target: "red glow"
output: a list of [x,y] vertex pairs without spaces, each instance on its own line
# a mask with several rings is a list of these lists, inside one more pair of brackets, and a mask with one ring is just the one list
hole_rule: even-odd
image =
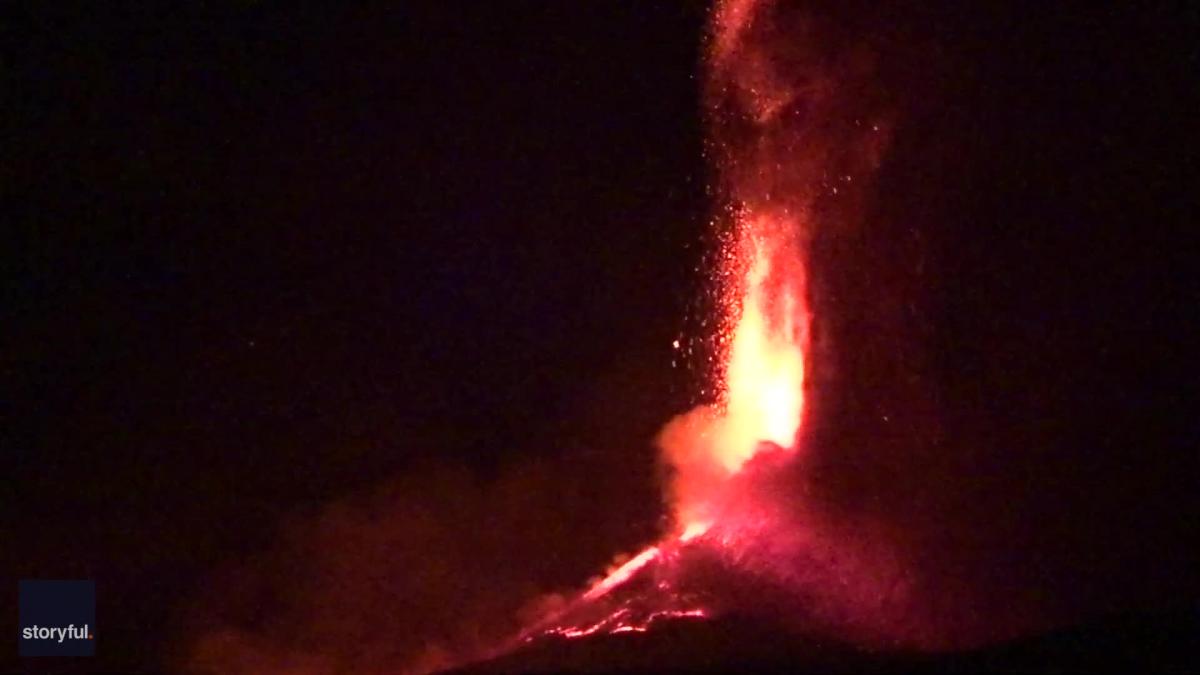
[[713,522],[712,505],[723,485],[769,442],[786,451],[794,450],[802,418],[808,322],[801,266],[790,239],[800,224],[786,214],[756,214],[744,209],[738,211],[722,255],[724,287],[720,289],[723,316],[717,342],[724,347],[724,358],[718,369],[717,400],[671,420],[659,437],[665,458],[675,471],[671,492],[679,532],[705,531]]
[[[644,631],[656,620],[667,617],[707,617],[711,612],[699,606],[685,606],[698,601],[673,594],[671,583],[662,581],[655,590],[666,607],[650,611],[637,620],[628,604],[622,604],[605,616],[577,623],[572,608],[598,600],[642,573],[651,563],[668,569],[675,559],[668,554],[685,545],[726,547],[751,520],[746,514],[735,516],[717,507],[733,477],[765,447],[794,453],[804,408],[804,391],[809,323],[802,252],[799,244],[804,214],[771,205],[769,179],[731,185],[729,219],[718,223],[722,242],[717,269],[713,270],[720,316],[716,317],[718,357],[711,388],[714,400],[670,421],[658,438],[666,462],[674,472],[667,492],[674,518],[673,534],[614,568],[584,592],[576,604],[548,620],[536,633],[574,638],[593,634]],[[742,51],[741,32],[768,0],[730,0],[719,2],[713,13],[713,37],[709,58],[715,72],[728,68],[726,62]],[[771,68],[751,68],[737,76],[742,86],[754,91],[754,115],[759,125],[769,125],[770,117],[795,94],[770,80]],[[768,176],[775,167],[763,165],[757,173]],[[753,162],[755,153],[731,148]],[[719,527],[720,537],[704,536]]]
[[680,619],[702,619],[710,615],[703,609],[679,610],[664,610],[651,613],[648,617],[636,622],[629,622],[631,611],[624,609],[612,614],[591,625],[581,628],[550,628],[543,634],[569,638],[579,638],[603,632],[613,634],[635,632],[642,633],[647,632],[654,623],[661,620]]
[[615,569],[585,593],[584,597],[588,599],[598,597],[627,580],[652,560],[658,557],[660,551],[657,546],[651,546]]

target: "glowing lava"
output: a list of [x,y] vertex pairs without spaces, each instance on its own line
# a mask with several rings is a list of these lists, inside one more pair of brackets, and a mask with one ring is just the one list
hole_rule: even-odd
[[[771,203],[769,181],[735,179],[727,181],[730,218],[718,223],[721,246],[715,277],[719,315],[716,342],[719,355],[712,389],[716,399],[670,421],[657,439],[671,473],[667,496],[674,514],[673,534],[611,570],[571,605],[542,624],[536,633],[572,638],[603,632],[642,631],[660,617],[705,617],[709,612],[675,593],[669,569],[680,549],[689,546],[720,546],[736,528],[721,507],[728,484],[765,447],[794,453],[804,407],[805,361],[809,329],[801,238],[802,223],[794,212]],[[738,46],[740,35],[761,3],[733,0],[719,4],[714,13],[711,62],[718,71]],[[654,598],[610,600],[604,597],[640,576],[664,577],[648,587]],[[756,110],[766,103],[775,111],[791,94],[757,89]],[[771,124],[769,110],[752,115],[758,125]],[[608,601],[599,618],[584,605]],[[731,165],[739,155],[735,147],[723,160]],[[705,537],[717,525],[723,530],[720,538]],[[769,173],[768,166],[754,175]]]
[[585,600],[601,596],[616,586],[626,581],[647,564],[658,556],[660,552],[658,546],[651,546],[618,567],[590,589],[584,595]]
[[630,612],[626,609],[622,609],[604,618],[592,625],[580,628],[550,628],[544,634],[570,638],[584,637],[602,632],[614,634],[634,632],[647,632],[655,621],[675,619],[705,618],[709,615],[702,609],[682,610],[664,610],[652,613],[645,619],[637,623],[628,623]]
[[738,303],[731,305],[732,329],[721,403],[723,410],[716,427],[717,437],[707,446],[713,454],[713,460],[731,474],[736,473],[758,450],[762,441],[769,441],[784,449],[792,449],[802,419],[804,374],[804,339],[807,332],[807,320],[799,278],[789,279],[787,270],[780,269],[778,251],[789,243],[772,240],[772,233],[787,225],[771,221],[767,216],[743,216],[737,226],[741,256],[735,258],[735,264],[746,267],[744,290]]
[[[723,258],[732,270],[742,272],[742,283],[726,287],[727,332],[719,337],[728,347],[719,400],[672,420],[659,438],[667,459],[676,471],[672,487],[676,521],[673,535],[617,566],[584,593],[580,602],[594,601],[625,583],[655,561],[661,564],[664,550],[706,541],[705,536],[722,515],[713,509],[729,479],[765,446],[793,451],[803,410],[804,352],[808,318],[804,307],[799,266],[783,267],[790,258],[783,249],[788,244],[774,239],[772,234],[788,230],[789,225],[761,216],[742,215],[733,226],[734,235]],[[630,623],[628,606],[585,626],[553,625],[544,632],[564,637],[580,637],[601,631],[612,632],[642,631],[658,617],[705,617],[703,608],[669,609],[649,612],[639,623]]]

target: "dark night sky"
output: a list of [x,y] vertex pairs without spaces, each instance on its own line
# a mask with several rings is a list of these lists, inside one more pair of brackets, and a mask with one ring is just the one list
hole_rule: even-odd
[[697,233],[705,220],[694,72],[702,6],[557,10],[376,4],[360,9],[301,10],[260,3],[211,3],[204,7],[118,3],[31,11],[5,29],[16,50],[6,121],[19,124],[5,151],[6,228],[18,241],[6,247],[4,285],[5,452],[16,503],[4,509],[16,531],[5,538],[23,576],[89,576],[100,582],[108,650],[137,654],[134,631],[153,630],[203,573],[230,555],[264,546],[281,517],[403,472],[413,461],[438,456],[487,472],[499,462],[575,449],[628,456],[645,476],[634,484],[631,508],[653,527],[657,499],[649,441],[659,424],[687,402],[668,347],[696,290]]
[[[567,578],[653,532],[659,510],[651,437],[661,424],[692,401],[694,378],[671,366],[670,341],[685,329],[703,281],[697,273],[709,205],[699,109],[699,40],[707,8],[700,2],[574,3],[383,3],[301,10],[277,2],[32,3],[3,24],[5,98],[0,169],[5,241],[0,281],[0,439],[7,468],[1,540],[11,577],[91,577],[99,583],[103,662],[118,668],[155,665],[180,608],[219,566],[270,546],[281,523],[434,461],[466,467],[483,481],[507,467],[568,457],[616,522],[564,566]],[[879,228],[854,246],[828,249],[829,296],[815,303],[852,355],[838,373],[876,373],[890,342],[919,341],[951,434],[996,441],[964,459],[919,458],[946,485],[983,474],[999,495],[1025,485],[1036,518],[1063,499],[1063,519],[1043,530],[1005,521],[1022,545],[1049,549],[1046,575],[1095,562],[1056,549],[1097,550],[1108,526],[1118,540],[1096,587],[1164,561],[1150,592],[1196,588],[1184,550],[1195,535],[1194,325],[1185,317],[1197,300],[1193,254],[1195,156],[1188,124],[1195,107],[1195,11],[964,9],[936,4],[862,20],[913,41],[915,57],[896,82],[920,82],[938,95],[910,107],[880,181]],[[917,490],[923,478],[856,470],[853,450],[826,462],[838,489]],[[913,288],[924,316],[915,336],[860,332],[905,290]],[[892,253],[910,242],[906,223],[917,223],[935,278],[915,277]],[[1009,448],[1048,440],[1042,455],[1012,459]],[[851,416],[869,393],[831,406]],[[882,278],[901,282],[874,295]]]

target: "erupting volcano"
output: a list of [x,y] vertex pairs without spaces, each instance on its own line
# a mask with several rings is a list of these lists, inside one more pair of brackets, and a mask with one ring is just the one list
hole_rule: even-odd
[[738,211],[721,261],[729,267],[722,271],[725,315],[717,342],[724,350],[717,403],[702,406],[671,421],[658,439],[673,473],[669,487],[675,527],[669,536],[615,566],[571,604],[534,627],[531,632],[574,638],[601,632],[643,632],[660,619],[702,618],[711,615],[702,595],[680,588],[680,566],[714,547],[730,546],[731,540],[747,534],[727,492],[736,486],[734,479],[758,453],[785,454],[794,452],[802,415],[807,313],[803,303],[803,268],[789,250],[787,237],[800,223],[787,217]]
[[[20,636],[0,670],[265,675],[577,672],[1200,672],[1200,481],[1196,250],[1197,2],[1092,3],[806,0],[267,2],[130,2],[22,2],[6,18],[3,184],[7,260],[0,267],[0,444],[6,463],[3,551],[18,587],[10,620]],[[95,640],[43,640],[44,631],[87,624]]]
[[702,336],[712,354],[708,402],[670,421],[657,438],[666,470],[666,497],[672,524],[667,537],[637,553],[622,559],[574,599],[557,605],[524,631],[518,640],[528,642],[544,636],[576,638],[605,633],[646,632],[660,621],[701,619],[719,615],[728,602],[733,576],[747,576],[772,586],[787,585],[794,574],[785,569],[799,558],[820,559],[813,542],[821,536],[771,500],[771,475],[801,455],[810,337],[806,250],[817,222],[837,216],[827,201],[866,182],[882,148],[880,120],[855,119],[847,126],[844,87],[868,69],[860,54],[839,54],[833,63],[817,54],[823,48],[805,43],[810,25],[779,17],[773,0],[724,0],[713,11],[708,43],[706,107],[710,128],[708,149],[718,175],[719,216],[713,219],[717,244],[708,278],[718,316],[709,319],[714,334]]

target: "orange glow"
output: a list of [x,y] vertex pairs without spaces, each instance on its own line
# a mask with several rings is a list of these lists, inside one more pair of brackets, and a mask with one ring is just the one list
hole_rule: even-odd
[[[717,220],[721,245],[711,279],[715,281],[717,357],[710,388],[712,400],[667,422],[657,440],[671,474],[666,494],[674,517],[672,533],[605,574],[571,606],[546,620],[533,631],[565,637],[580,637],[600,632],[643,632],[656,617],[707,617],[708,611],[693,604],[694,598],[677,596],[669,583],[664,586],[655,612],[635,614],[626,603],[600,618],[579,619],[572,613],[584,604],[620,600],[615,590],[637,577],[673,566],[679,549],[686,546],[724,545],[743,519],[722,510],[721,503],[731,481],[761,449],[771,447],[794,453],[804,413],[804,394],[809,327],[803,245],[809,204],[802,199],[780,200],[771,198],[782,176],[792,170],[793,156],[785,162],[761,150],[782,122],[778,113],[800,94],[780,78],[766,52],[746,46],[749,34],[770,0],[723,0],[713,9],[709,60],[711,80],[716,92],[733,92],[744,114],[736,116],[752,127],[752,134],[728,146],[714,133],[715,156],[724,175],[728,219]],[[720,528],[718,537],[705,536]]]
[[803,418],[809,315],[806,306],[803,268],[796,241],[800,223],[787,213],[753,214],[744,211],[737,213],[722,254],[724,269],[717,273],[724,282],[719,300],[724,314],[716,341],[724,348],[716,376],[716,401],[679,416],[667,424],[658,438],[665,460],[674,471],[669,491],[678,532],[705,532],[717,516],[711,511],[726,482],[768,443],[792,453]]
[[808,157],[803,144],[795,144],[784,109],[800,97],[819,95],[820,77],[808,78],[802,88],[782,72],[757,33],[769,19],[772,0],[725,0],[714,7],[709,44],[709,106],[715,120],[710,147],[719,169],[726,216],[718,218],[721,247],[713,274],[718,309],[716,343],[718,353],[711,388],[715,400],[669,421],[657,440],[672,474],[668,492],[678,532],[686,532],[718,517],[714,511],[726,484],[765,446],[794,452],[803,418],[810,318],[807,303],[805,251],[815,185],[821,181],[816,156]]
[[659,554],[659,548],[652,546],[632,558],[612,571],[603,579],[589,590],[584,597],[589,599],[601,596],[612,588],[627,580]]
[[717,110],[719,99],[734,91],[750,133],[732,142],[715,132],[712,140],[717,147],[733,221],[722,252],[723,269],[715,270],[723,285],[718,291],[724,312],[719,343],[726,348],[718,377],[717,417],[712,421],[711,441],[700,444],[729,476],[738,472],[766,441],[792,451],[802,419],[809,321],[806,296],[801,215],[808,212],[801,201],[795,211],[782,206],[777,195],[782,177],[790,172],[800,147],[776,157],[765,151],[781,127],[778,113],[800,93],[782,77],[774,59],[748,36],[770,11],[771,0],[722,0],[713,9],[710,46],[710,106]]
[[[772,247],[781,246],[764,235],[773,229],[759,218],[740,224],[748,241],[749,257],[743,295],[734,310],[740,312],[733,329],[725,377],[724,414],[720,421],[717,442],[708,445],[714,453],[716,462],[731,474],[736,472],[754,455],[761,441],[770,441],[785,449],[792,448],[801,420],[803,404],[805,314],[794,283],[778,283],[786,271],[772,267]],[[768,288],[772,281],[781,289],[773,299]]]
[[[783,220],[741,215],[735,224],[735,236],[724,257],[732,275],[742,271],[739,281],[726,289],[723,343],[728,344],[718,402],[678,417],[667,425],[659,441],[675,470],[675,535],[644,550],[610,571],[583,594],[583,602],[598,599],[625,583],[663,555],[664,549],[702,538],[716,522],[708,504],[720,494],[724,482],[740,471],[767,441],[787,451],[793,451],[802,418],[808,315],[803,302],[803,275],[787,236],[797,224]],[[601,632],[644,632],[654,618],[639,623],[626,622],[621,610],[591,625],[557,625],[545,633],[574,638]],[[656,616],[706,616],[702,608],[659,612]]]

